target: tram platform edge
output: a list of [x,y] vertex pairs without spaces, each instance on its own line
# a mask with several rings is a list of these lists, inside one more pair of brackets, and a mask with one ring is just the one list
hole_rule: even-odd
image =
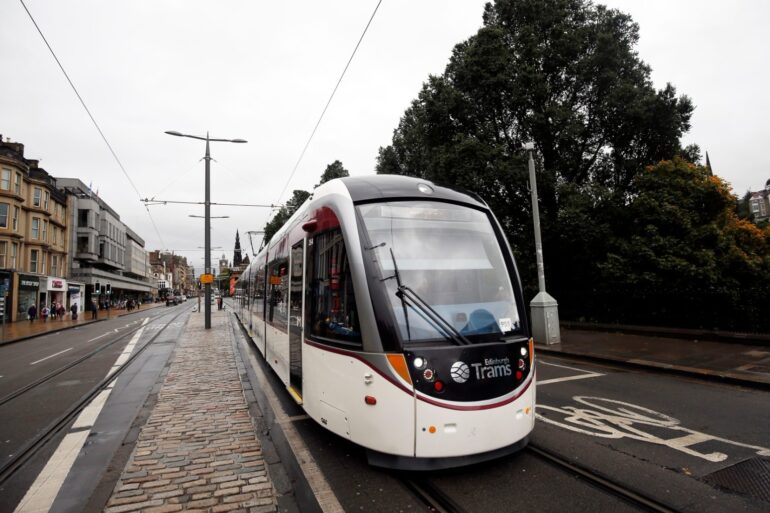
[[563,356],[591,361],[681,375],[716,382],[770,390],[770,349],[754,345],[723,341],[688,339],[637,333],[623,333],[600,330],[574,329],[561,326],[561,343],[548,345],[535,342],[536,351],[542,355]]

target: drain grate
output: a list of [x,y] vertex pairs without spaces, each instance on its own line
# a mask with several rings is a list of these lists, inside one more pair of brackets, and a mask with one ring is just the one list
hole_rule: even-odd
[[717,471],[705,476],[703,480],[712,485],[731,491],[752,496],[770,503],[770,458],[755,457],[736,464],[730,467]]

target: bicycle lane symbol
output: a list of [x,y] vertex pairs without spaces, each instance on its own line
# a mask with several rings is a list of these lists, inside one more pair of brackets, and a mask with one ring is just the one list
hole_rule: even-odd
[[[612,399],[586,396],[574,396],[573,400],[584,407],[567,406],[555,407],[542,404],[537,405],[536,416],[540,421],[576,432],[592,436],[614,439],[627,438],[663,446],[712,462],[721,462],[728,458],[727,454],[720,452],[701,453],[691,446],[708,441],[714,441],[755,451],[759,456],[770,456],[770,448],[743,443],[697,431],[681,426],[679,420],[659,412],[637,405]],[[645,428],[653,428],[658,432],[662,428],[671,432],[672,438],[664,438],[645,431]]]

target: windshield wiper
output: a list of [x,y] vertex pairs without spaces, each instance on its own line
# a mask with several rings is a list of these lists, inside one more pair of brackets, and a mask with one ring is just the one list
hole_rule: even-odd
[[414,291],[409,287],[402,283],[393,251],[390,249],[394,267],[394,276],[397,282],[396,296],[401,300],[403,306],[408,336],[411,341],[407,312],[407,305],[417,308],[430,322],[434,324],[445,337],[458,345],[471,345],[471,342],[465,337],[452,325],[447,321]]

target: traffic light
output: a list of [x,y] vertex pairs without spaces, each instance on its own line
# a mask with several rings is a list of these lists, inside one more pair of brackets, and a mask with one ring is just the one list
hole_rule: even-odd
[[101,294],[100,282],[95,282],[94,289],[94,294],[98,294],[97,295]]
[[111,293],[111,283],[110,285],[109,283],[105,285],[106,293],[108,295],[112,294]]

